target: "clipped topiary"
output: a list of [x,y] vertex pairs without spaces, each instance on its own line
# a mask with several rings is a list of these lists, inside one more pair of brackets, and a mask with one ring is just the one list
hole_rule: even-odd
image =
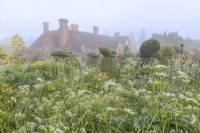
[[119,67],[117,63],[117,60],[114,58],[102,58],[100,62],[99,67],[100,71],[107,74],[110,78],[113,78],[118,79],[120,76],[120,71]]
[[63,61],[69,64],[70,65],[72,65],[76,67],[81,68],[81,64],[80,63],[76,57],[76,55],[74,53],[67,49],[60,49],[53,51],[51,54],[52,58],[53,57],[58,61]]
[[150,39],[145,41],[144,41],[140,47],[140,57],[143,58],[150,58],[160,50],[160,43],[155,39]]
[[98,53],[94,52],[91,52],[87,53],[87,56],[93,58],[99,58],[100,56]]
[[106,58],[112,57],[111,56],[111,51],[109,50],[110,49],[104,46],[101,47],[99,47],[99,52]]
[[53,51],[51,54],[52,57],[62,58],[69,57],[75,57],[74,53],[70,51],[67,49],[60,49]]
[[111,51],[106,47],[103,46],[99,48],[99,52],[103,55],[103,57],[100,62],[99,64],[99,68],[101,72],[108,74],[109,77],[112,78],[119,78],[120,72],[119,67],[117,63],[117,61],[115,57],[116,56],[116,52],[115,51]]
[[175,51],[173,47],[168,45],[165,45],[160,48],[160,52],[162,57],[170,57],[174,55],[175,53]]
[[94,52],[89,52],[87,55],[88,59],[89,58],[87,62],[87,66],[92,66],[93,67],[98,65],[99,63],[99,59],[100,55],[98,53]]

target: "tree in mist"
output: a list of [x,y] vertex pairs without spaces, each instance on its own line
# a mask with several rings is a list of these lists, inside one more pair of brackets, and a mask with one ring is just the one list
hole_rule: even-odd
[[11,54],[10,55],[10,60],[11,62],[19,64],[25,62],[27,59],[27,55],[25,53],[26,49],[27,49],[25,45],[25,43],[22,37],[21,37],[17,34],[13,36],[12,36],[11,40],[11,44],[10,47],[12,50]]
[[4,48],[0,46],[0,64],[4,59],[5,61],[6,55],[7,57],[7,52]]
[[153,33],[151,38],[153,39],[157,39],[161,44],[167,44],[174,45],[178,45],[182,43],[184,43],[184,41],[183,37],[182,37],[178,34],[178,30],[177,32],[169,32],[168,34],[166,30],[163,34],[159,34]]

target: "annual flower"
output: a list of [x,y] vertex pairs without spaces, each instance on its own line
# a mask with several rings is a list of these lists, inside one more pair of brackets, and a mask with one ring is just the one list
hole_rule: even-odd
[[127,108],[123,108],[125,109],[123,110],[129,114],[134,115],[136,113],[132,111],[132,109]]

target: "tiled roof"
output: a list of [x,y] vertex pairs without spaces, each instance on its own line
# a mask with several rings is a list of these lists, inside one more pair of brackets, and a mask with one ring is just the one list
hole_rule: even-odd
[[[94,35],[96,34],[80,31],[75,31],[69,30],[68,33],[68,40],[66,46],[71,50],[75,52],[81,52],[81,47],[83,46],[88,49],[94,50],[98,50],[99,47],[103,45],[103,46],[107,46],[113,49],[116,49],[119,43],[120,44],[125,45],[128,40],[129,42],[129,40],[128,36],[118,36],[118,37],[102,35]],[[58,30],[54,31],[49,31],[46,33],[41,34],[41,36],[30,46],[30,50],[31,49],[43,48],[45,44],[46,45],[50,45],[48,46],[52,48],[50,49],[58,49],[59,47],[59,34]]]

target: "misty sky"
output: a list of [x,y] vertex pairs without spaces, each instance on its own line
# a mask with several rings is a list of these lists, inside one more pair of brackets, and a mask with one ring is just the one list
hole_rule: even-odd
[[123,35],[128,35],[132,31],[136,35],[142,31],[146,33],[146,36],[150,36],[152,32],[153,33],[162,33],[167,30],[172,32],[179,31],[179,34],[185,37],[189,37],[195,39],[200,39],[200,0],[0,0],[0,39],[10,36],[15,35],[13,34],[18,33],[27,40],[31,38],[36,38],[43,32],[42,23],[44,21],[48,21],[50,24],[50,30],[58,29],[58,18],[65,18],[69,20],[69,24],[79,24],[79,29],[82,31],[92,32],[92,26],[96,25],[100,27],[100,33],[102,34],[113,35],[113,33],[118,31]]

